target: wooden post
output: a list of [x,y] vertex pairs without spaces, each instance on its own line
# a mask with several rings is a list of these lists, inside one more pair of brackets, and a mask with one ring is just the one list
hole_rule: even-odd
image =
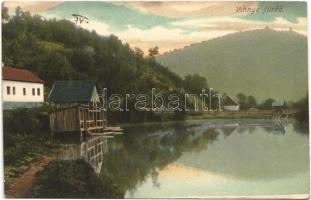
[[83,141],[83,133],[84,132],[80,131],[80,141]]

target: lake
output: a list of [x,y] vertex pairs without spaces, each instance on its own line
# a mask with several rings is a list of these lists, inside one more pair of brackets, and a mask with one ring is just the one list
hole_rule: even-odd
[[85,141],[64,144],[65,153],[59,154],[59,159],[77,159],[81,156],[90,162],[99,177],[106,176],[110,177],[127,198],[178,197],[236,196],[298,195],[309,194],[309,140],[307,131],[294,122],[284,123],[274,123],[268,120],[195,120],[183,122],[149,123],[130,125],[124,125],[124,135],[117,135],[112,138],[102,137],[89,139]]

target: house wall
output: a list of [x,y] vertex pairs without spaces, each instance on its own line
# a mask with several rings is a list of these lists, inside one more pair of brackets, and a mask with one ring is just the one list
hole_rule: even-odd
[[[41,83],[33,83],[17,81],[13,81],[3,80],[2,83],[2,97],[4,102],[44,102],[44,85]],[[7,93],[7,89],[8,85],[10,88],[10,94]],[[34,88],[35,90],[35,95],[32,94],[32,89]],[[25,88],[26,92],[25,96],[23,93],[23,88]],[[40,95],[38,95],[37,91],[38,87],[40,91]],[[13,87],[15,87],[15,94],[13,94]]]
[[96,88],[94,85],[91,98],[91,102],[95,101],[93,100],[99,100],[97,99],[99,94],[98,93]]
[[224,110],[227,111],[239,111],[239,105],[234,105],[230,106],[224,106]]
[[43,106],[44,102],[3,102],[2,106],[3,110],[6,110],[20,108],[32,108],[39,107]]

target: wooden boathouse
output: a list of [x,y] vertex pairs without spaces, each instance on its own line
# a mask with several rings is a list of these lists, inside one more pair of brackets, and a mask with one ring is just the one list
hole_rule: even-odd
[[95,81],[90,81],[86,80],[80,81],[56,81],[53,86],[50,92],[48,97],[48,101],[52,109],[52,110],[49,114],[50,126],[52,133],[69,133],[76,132],[81,134],[86,134],[99,133],[103,132],[107,124],[105,113],[101,110],[97,109],[93,106],[93,102],[99,94]]

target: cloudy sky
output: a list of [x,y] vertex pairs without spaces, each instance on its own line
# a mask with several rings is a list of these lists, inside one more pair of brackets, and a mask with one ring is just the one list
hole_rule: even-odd
[[[8,1],[4,3],[9,9],[9,13],[14,13],[16,6],[20,6],[23,11],[29,11],[34,14],[38,14],[47,18],[67,19],[74,22],[73,14],[78,14],[89,18],[90,22],[79,25],[86,29],[93,30],[100,34],[105,35],[113,34],[118,36],[123,41],[129,43],[131,47],[138,47],[146,51],[151,47],[158,46],[161,53],[186,46],[195,43],[232,33],[242,31],[265,28],[267,26],[276,30],[289,30],[290,26],[295,31],[305,35],[307,34],[307,8],[306,3],[300,2],[211,2],[165,2],[161,1],[155,2],[86,2],[79,1],[55,2],[33,2],[29,1],[25,2],[20,2]],[[253,14],[249,12],[237,12],[237,7],[254,9],[259,8],[259,12]],[[283,9],[279,12],[264,13],[266,7],[276,7]]]

